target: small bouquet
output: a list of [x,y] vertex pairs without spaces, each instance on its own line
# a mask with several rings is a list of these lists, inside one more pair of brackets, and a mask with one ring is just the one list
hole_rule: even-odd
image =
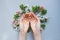
[[[27,6],[22,4],[20,6],[21,12],[20,10],[16,11],[16,13],[13,17],[14,19],[12,25],[13,23],[13,28],[19,30],[19,25],[20,27],[19,23],[19,19],[20,21],[21,16],[27,12],[34,12],[34,14],[40,18],[41,26],[42,29],[45,29],[47,21],[48,20],[46,16],[45,18],[45,16],[47,12],[47,10],[42,6],[32,6],[31,9]],[[31,29],[30,27],[28,30],[28,33]]]

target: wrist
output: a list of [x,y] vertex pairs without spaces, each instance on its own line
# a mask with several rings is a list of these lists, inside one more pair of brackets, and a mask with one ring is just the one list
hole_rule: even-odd
[[32,34],[37,35],[41,33],[40,30],[36,30],[32,32],[34,33]]
[[34,37],[41,35],[40,34],[40,32],[36,33],[33,33]]
[[22,31],[20,31],[19,34],[19,40],[26,40],[27,33],[26,33]]
[[26,34],[27,34],[27,31],[23,30],[20,30],[21,33]]
[[26,35],[27,33],[27,32],[20,30],[20,32],[19,33],[23,35]]
[[34,40],[42,40],[41,35],[41,33],[40,32],[36,32],[32,35],[34,36]]

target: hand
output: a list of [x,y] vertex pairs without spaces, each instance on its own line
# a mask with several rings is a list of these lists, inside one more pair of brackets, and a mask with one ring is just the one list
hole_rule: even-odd
[[40,21],[39,18],[32,13],[31,15],[32,17],[30,21],[31,28],[33,32],[34,38],[34,40],[42,40],[41,37],[40,25]]
[[27,18],[26,19],[26,14],[25,14],[21,17],[20,22],[20,31],[19,36],[19,40],[27,40],[27,33],[29,26],[29,22]]
[[27,32],[29,27],[29,22],[27,18],[26,19],[26,14],[25,14],[21,17],[20,22],[20,31]]
[[31,17],[30,22],[33,33],[34,32],[40,31],[40,19],[33,13],[31,13]]

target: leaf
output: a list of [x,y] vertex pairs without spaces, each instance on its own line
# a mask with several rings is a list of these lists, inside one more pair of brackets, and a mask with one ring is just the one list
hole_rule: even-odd
[[18,28],[19,25],[20,24],[16,25]]
[[47,23],[48,19],[46,18],[42,20],[40,19],[41,24],[42,23]]
[[41,13],[41,15],[45,15],[47,12],[46,8],[45,10],[44,8]]
[[44,20],[40,20],[41,23],[44,23]]
[[45,24],[41,24],[41,26],[44,30],[46,26]]
[[15,14],[14,17],[14,19],[18,19],[19,15],[17,14]]
[[28,7],[26,5],[25,7],[22,3],[20,6],[21,10],[26,11],[24,10]]
[[32,6],[32,10],[34,13],[39,12],[40,6]]
[[45,23],[47,23],[48,19],[46,17],[45,19]]
[[26,13],[26,11],[22,11],[22,14]]

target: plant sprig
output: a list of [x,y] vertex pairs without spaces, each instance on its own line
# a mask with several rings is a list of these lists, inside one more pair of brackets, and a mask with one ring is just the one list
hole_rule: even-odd
[[46,25],[45,24],[41,24],[41,28],[44,29],[45,29]]
[[32,10],[34,13],[39,12],[40,8],[40,6],[32,6]]
[[28,7],[26,5],[25,7],[22,3],[20,6],[21,10],[26,11],[24,10]]
[[13,18],[16,20],[17,18],[18,20],[19,15],[17,14],[15,14]]
[[46,8],[45,10],[44,8],[41,13],[41,15],[45,15],[47,12]]

